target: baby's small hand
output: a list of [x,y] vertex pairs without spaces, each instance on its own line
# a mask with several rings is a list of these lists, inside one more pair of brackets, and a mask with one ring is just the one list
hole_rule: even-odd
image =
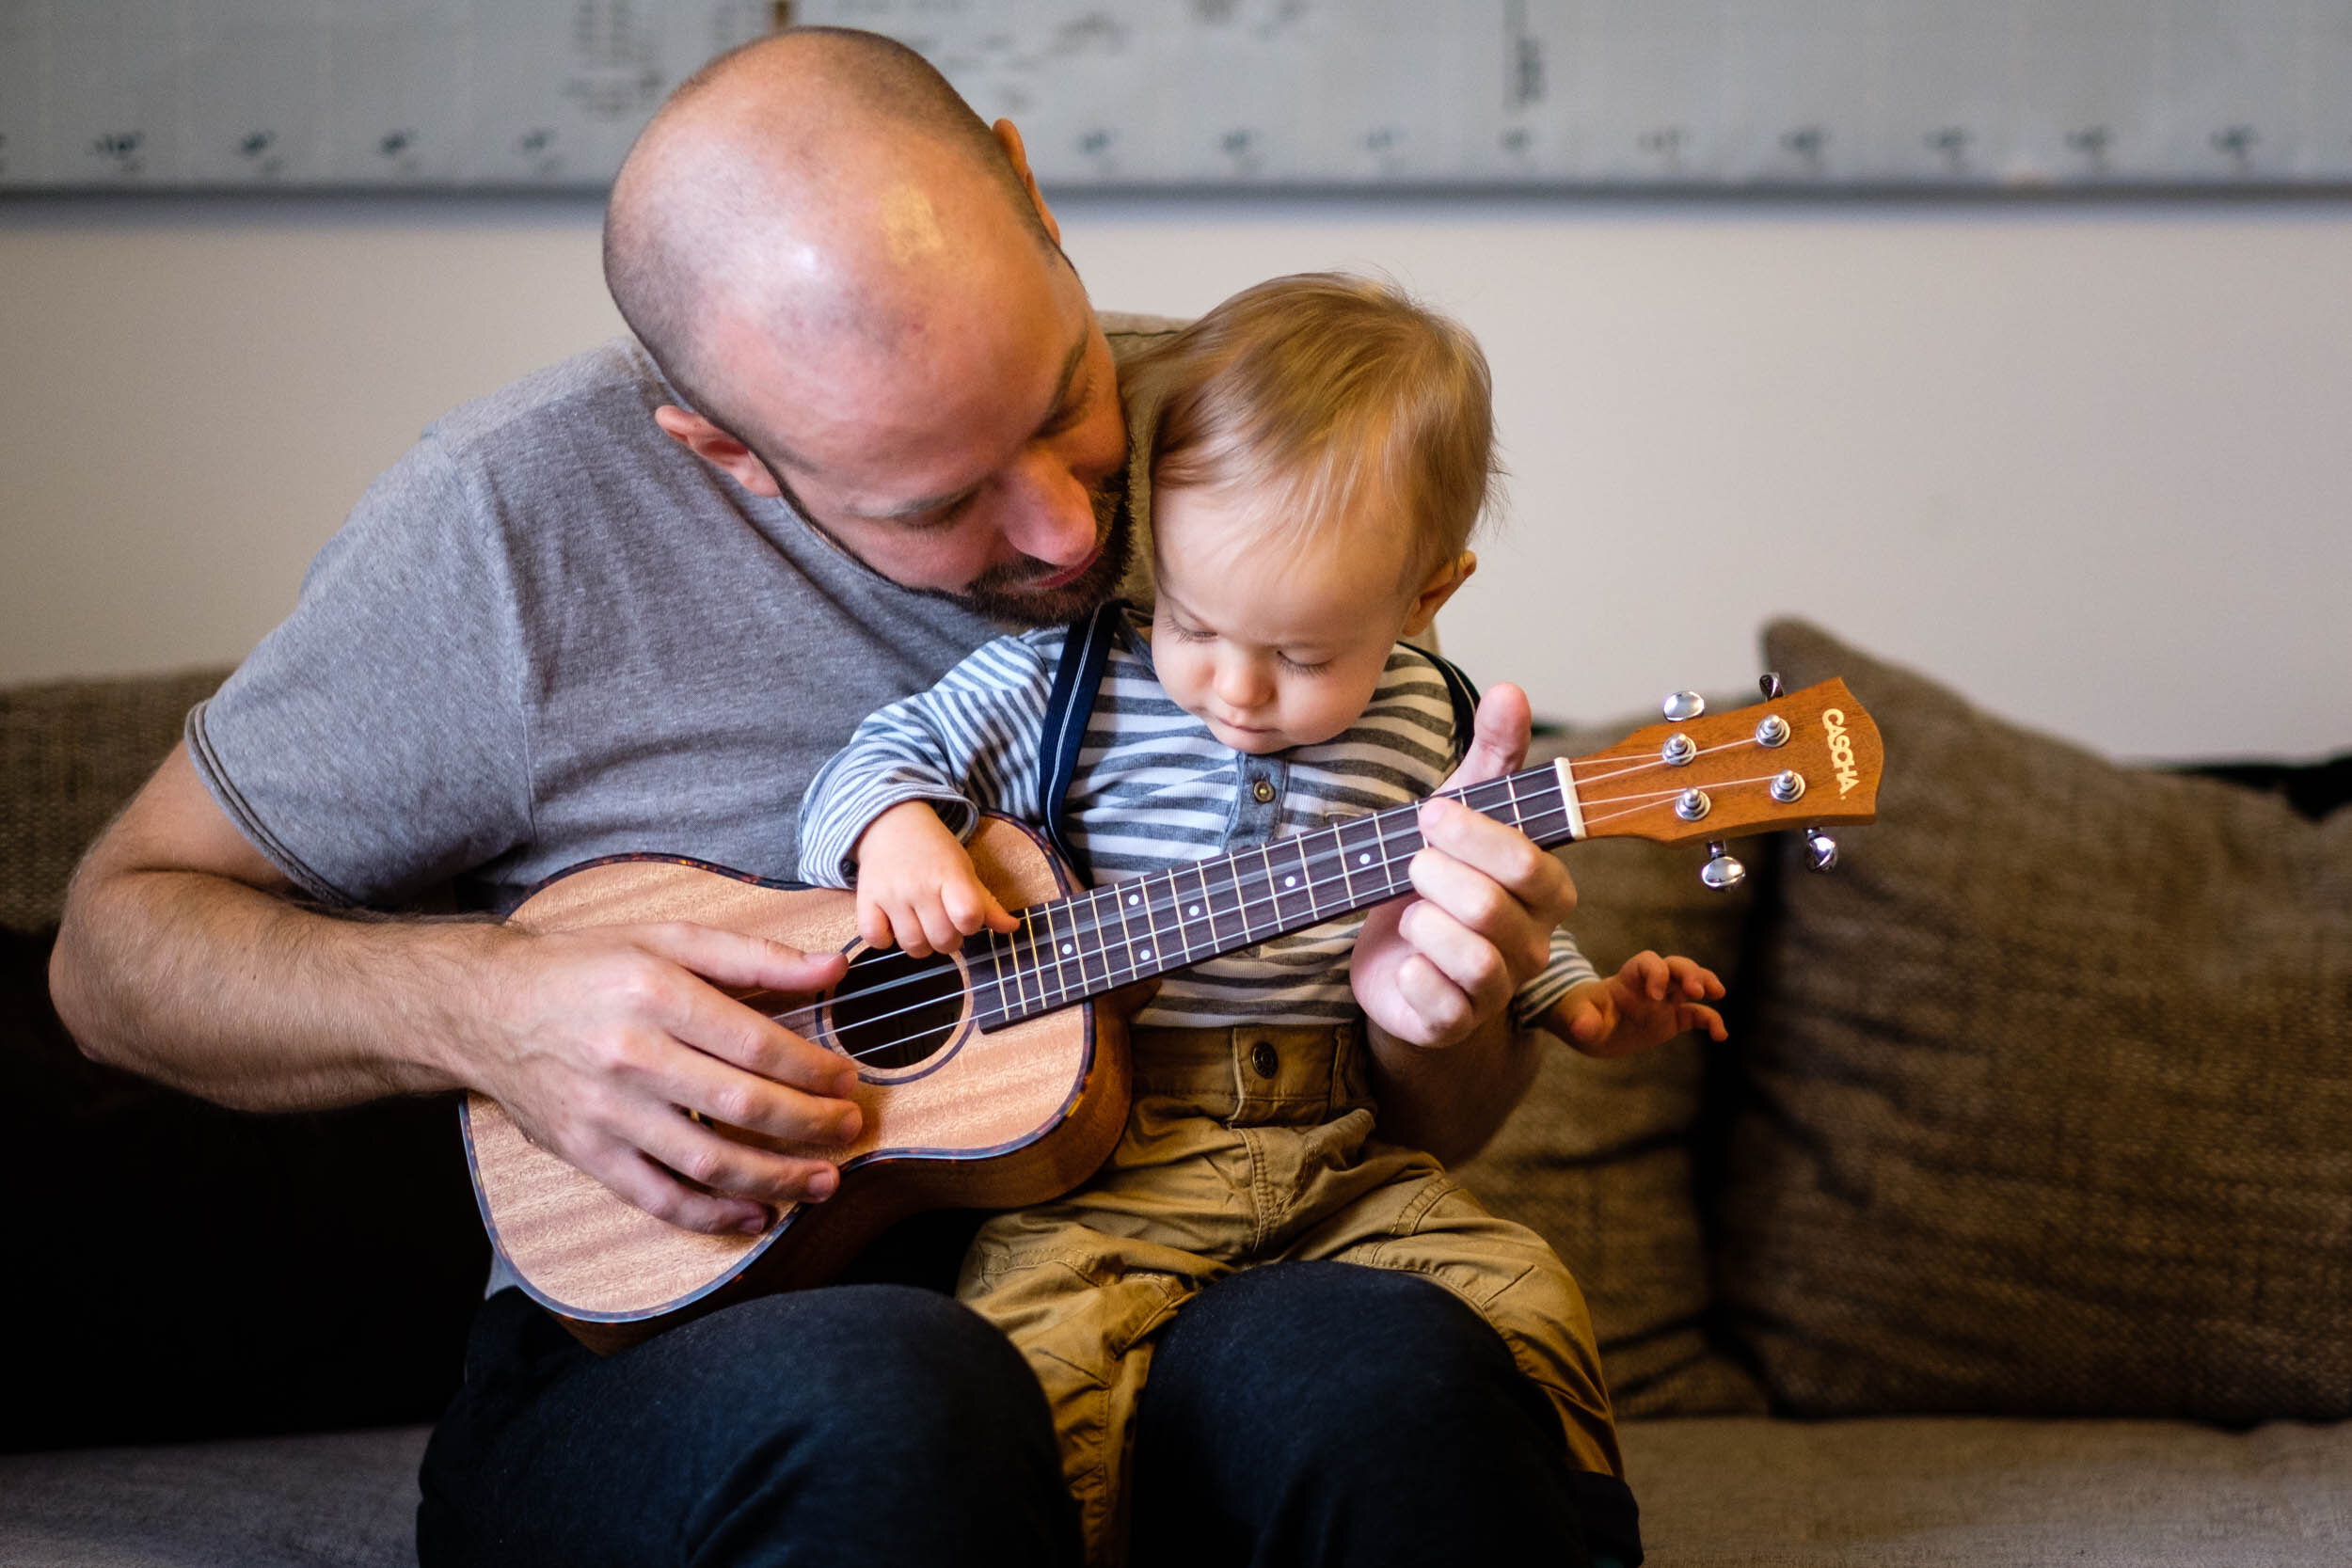
[[859,934],[873,948],[887,948],[895,943],[914,957],[958,950],[964,937],[985,928],[1010,932],[1020,924],[980,882],[967,851],[927,803],[908,800],[884,812],[866,827],[852,850],[859,866],[856,894]]
[[1646,949],[1628,961],[1614,977],[1585,982],[1573,989],[1544,1016],[1545,1027],[1585,1054],[1614,1058],[1641,1052],[1690,1029],[1703,1029],[1718,1043],[1728,1037],[1719,1011],[1703,1004],[1723,998],[1725,988],[1711,971],[1682,956],[1663,958]]

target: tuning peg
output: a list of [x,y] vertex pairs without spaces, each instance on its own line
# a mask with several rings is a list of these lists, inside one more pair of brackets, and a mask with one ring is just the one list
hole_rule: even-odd
[[1706,705],[1704,698],[1695,691],[1680,690],[1669,694],[1661,705],[1664,717],[1672,721],[1682,721],[1697,718],[1704,714]]
[[1709,858],[1700,872],[1702,882],[1711,890],[1725,891],[1739,885],[1745,878],[1744,866],[1740,861],[1726,853],[1724,840],[1714,840],[1708,843]]
[[1783,687],[1781,679],[1777,673],[1768,672],[1761,676],[1758,684],[1765,700],[1775,700],[1783,695]]
[[1837,865],[1838,848],[1836,843],[1817,825],[1808,825],[1804,833],[1807,868],[1818,873],[1826,873]]

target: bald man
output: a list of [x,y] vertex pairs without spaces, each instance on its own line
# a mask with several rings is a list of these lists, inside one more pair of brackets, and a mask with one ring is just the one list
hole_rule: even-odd
[[[453,895],[461,909],[501,913],[546,876],[602,853],[675,850],[780,879],[791,874],[799,792],[866,712],[921,688],[1005,626],[1066,620],[1106,595],[1130,559],[1116,360],[1145,329],[1096,318],[1009,124],[984,127],[918,55],[873,36],[807,28],[725,55],[678,89],[616,180],[607,223],[607,277],[633,334],[444,417],[367,495],[310,570],[296,610],[189,721],[186,739],[87,857],[72,891],[51,977],[59,1011],[89,1054],[234,1106],[298,1109],[471,1086],[500,1099],[532,1136],[648,1212],[689,1228],[760,1230],[777,1204],[830,1197],[837,1172],[719,1136],[688,1111],[803,1143],[856,1136],[850,1064],[725,997],[720,985],[812,992],[838,978],[841,960],[715,929],[668,924],[535,936],[494,923],[351,918]],[[902,1286],[845,1286],[739,1306],[600,1361],[497,1278],[470,1346],[466,1386],[428,1453],[419,1539],[425,1562],[1073,1562],[1078,1541],[1041,1394],[1009,1344],[946,1296]],[[1574,1560],[1592,1479],[1565,1475],[1549,1410],[1483,1323],[1440,1290],[1304,1263],[1273,1267],[1206,1292],[1168,1340],[1138,1431],[1136,1560],[1204,1548],[1272,1560],[1418,1560],[1540,1530]],[[1466,812],[1431,820],[1415,916],[1365,947],[1384,1124],[1397,1137],[1459,1155],[1488,1136],[1534,1070],[1502,1013],[1574,897],[1556,863],[1502,826]],[[1479,767],[1514,766],[1527,730],[1524,708],[1482,713]],[[1404,1366],[1452,1393],[1398,1404]],[[1305,1375],[1316,1397],[1249,1405]],[[1412,1482],[1362,1458],[1403,1449]]]

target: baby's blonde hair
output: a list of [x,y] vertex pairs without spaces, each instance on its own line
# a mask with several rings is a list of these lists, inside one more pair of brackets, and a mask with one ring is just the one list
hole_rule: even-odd
[[1280,277],[1246,289],[1128,364],[1120,376],[1133,408],[1148,411],[1153,488],[1247,486],[1273,490],[1295,544],[1339,525],[1377,517],[1402,531],[1406,575],[1412,584],[1463,550],[1486,506],[1495,474],[1490,374],[1484,355],[1469,330],[1382,280],[1325,272]]

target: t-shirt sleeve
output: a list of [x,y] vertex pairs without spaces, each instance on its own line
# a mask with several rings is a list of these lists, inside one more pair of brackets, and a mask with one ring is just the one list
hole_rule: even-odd
[[958,838],[968,838],[985,809],[1034,821],[1039,818],[1037,763],[1062,627],[993,639],[951,670],[932,688],[885,706],[861,722],[850,742],[820,769],[803,797],[799,823],[800,877],[816,886],[855,886],[853,848],[866,827],[891,807],[914,800],[930,803]]
[[524,668],[511,560],[492,540],[488,508],[429,436],[373,484],[306,575],[295,610],[187,721],[186,743],[198,773],[225,813],[266,857],[311,896],[335,904],[394,908],[467,869],[489,862],[529,837],[531,810],[527,744],[520,701]]

